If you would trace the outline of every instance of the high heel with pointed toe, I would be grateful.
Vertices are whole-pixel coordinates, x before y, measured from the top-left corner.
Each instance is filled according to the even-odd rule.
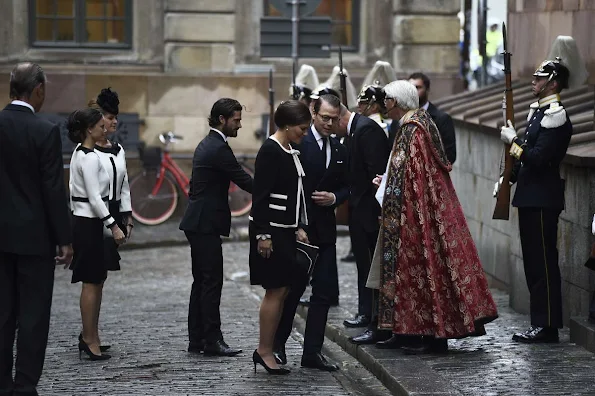
[[[81,339],[79,342],[78,346],[79,354],[79,359],[80,361],[82,352],[84,352],[89,356],[90,360],[94,361],[107,360],[111,358],[111,355],[107,354],[105,354],[97,355],[92,352],[87,344]]]
[[[111,345],[100,345],[100,351],[103,352],[104,352],[110,349],[111,347]],[[80,333],[78,338],[79,342],[82,341],[83,337],[82,338],[82,333]]]
[[[258,352],[255,350],[252,358],[254,365],[254,370],[256,374],[256,368],[257,364],[258,364],[262,365],[269,374],[276,375],[285,375],[290,373],[290,370],[283,368],[276,368],[278,369],[271,368],[266,364]]]

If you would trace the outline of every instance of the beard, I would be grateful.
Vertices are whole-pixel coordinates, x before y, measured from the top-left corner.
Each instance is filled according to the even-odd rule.
[[[223,134],[229,137],[237,137],[237,135],[238,129],[235,129],[226,124],[225,123],[222,130]]]

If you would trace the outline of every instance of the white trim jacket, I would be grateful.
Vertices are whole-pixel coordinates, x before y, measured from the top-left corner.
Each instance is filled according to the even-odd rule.
[[[70,176],[69,183],[71,208],[75,216],[90,218],[97,218],[101,219],[106,227],[112,226],[115,222],[108,209],[107,202],[109,200],[110,186],[110,178],[108,173],[102,164],[98,154],[94,151],[80,145],[75,148],[70,163]]]
[[[109,201],[119,201],[119,210],[121,214],[131,214],[131,205],[130,192],[125,155],[125,151],[119,143],[112,142],[112,147],[106,148],[95,145],[95,152],[98,154],[103,166],[106,170],[110,178],[110,184]]]
[[[299,159],[299,150],[288,150],[283,147],[273,138],[269,138],[262,146],[256,158],[254,184],[252,195],[253,202],[250,217],[257,234],[271,234],[272,228],[298,228],[302,224],[307,224],[307,218],[303,182],[305,174]]]

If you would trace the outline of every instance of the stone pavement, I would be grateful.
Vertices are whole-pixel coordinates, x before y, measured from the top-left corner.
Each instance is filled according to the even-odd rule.
[[[208,357],[186,353],[187,341],[187,307],[191,284],[190,251],[187,246],[153,249],[141,249],[122,252],[122,271],[111,274],[106,283],[100,323],[103,344],[111,344],[112,360],[96,362],[78,358],[77,337],[81,329],[78,302],[80,286],[70,284],[70,271],[57,267],[49,342],[44,371],[38,390],[43,396],[66,395],[345,395],[365,395],[386,396],[391,395],[382,384],[352,357],[330,342],[328,353],[342,365],[342,371],[333,374],[300,368],[299,361],[301,354],[300,335],[295,331],[288,344],[289,367],[293,373],[283,377],[269,376],[260,365],[255,373],[251,358],[252,352],[257,345],[258,329],[258,308],[262,289],[250,287],[247,278],[247,244],[225,243],[224,247],[226,280],[224,284],[222,306],[223,331],[227,342],[232,346],[244,348],[243,354],[232,358]]]
[[[499,308],[499,318],[486,326],[488,336],[449,341],[450,353],[445,355],[408,356],[397,350],[381,350],[371,346],[356,346],[348,342],[347,337],[360,333],[360,329],[345,329],[341,321],[353,314],[357,304],[356,269],[354,263],[339,262],[340,290],[340,306],[331,310],[326,335],[354,356],[382,381],[394,394],[405,395],[510,395],[518,396],[531,395],[595,395],[595,383],[593,375],[595,371],[595,355],[570,342],[567,327],[561,333],[561,343],[553,345],[529,345],[514,343],[510,339],[513,333],[525,329],[530,325],[528,316],[519,314],[508,307],[508,294],[496,290],[492,291]],[[338,258],[344,257],[349,248],[348,237],[341,237],[337,245]],[[306,310],[302,309],[298,313],[305,316]]]
[[[304,395],[386,395],[388,391],[398,395],[595,395],[595,355],[569,342],[567,328],[561,334],[562,343],[555,345],[526,345],[513,343],[510,338],[513,332],[525,329],[529,324],[528,317],[508,309],[508,296],[500,291],[492,291],[499,307],[500,318],[486,326],[488,336],[449,341],[450,353],[446,355],[408,356],[397,350],[382,351],[372,346],[357,347],[347,341],[347,336],[357,334],[358,330],[346,330],[342,325],[343,318],[353,315],[357,297],[355,264],[339,262],[340,306],[331,309],[324,351],[340,363],[342,370],[334,375],[299,368],[300,336],[296,331],[288,346],[291,375],[283,379],[267,376],[261,367],[255,375],[250,357],[257,340],[257,312],[262,290],[248,284],[247,242],[224,243],[225,275],[222,309],[224,335],[230,345],[242,347],[245,353],[235,358],[210,358],[186,354],[186,310],[191,280],[188,246],[123,251],[123,271],[111,275],[107,282],[101,321],[103,342],[113,344],[114,358],[107,362],[78,361],[75,338],[80,330],[78,307],[79,286],[69,284],[70,271],[57,270],[51,331],[44,375],[40,384],[40,395],[248,395],[271,394]],[[337,249],[339,258],[345,255],[349,247],[348,237],[339,237]],[[303,329],[303,320],[296,319],[297,330]],[[301,308],[298,313],[303,316],[307,311]]]

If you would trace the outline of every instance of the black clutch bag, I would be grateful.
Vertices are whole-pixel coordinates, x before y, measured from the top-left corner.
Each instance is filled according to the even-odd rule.
[[[319,252],[319,248],[316,246],[297,241],[296,255],[296,259],[297,265],[301,273],[306,273],[311,276],[315,264],[318,257]]]

